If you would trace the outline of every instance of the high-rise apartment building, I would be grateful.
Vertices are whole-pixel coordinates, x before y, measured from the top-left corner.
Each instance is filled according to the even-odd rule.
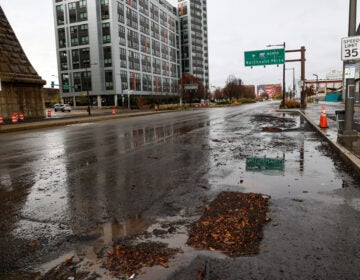
[[[178,81],[182,73],[190,73],[202,79],[205,86],[208,86],[207,32],[206,23],[206,0],[195,0],[181,1],[178,8],[163,0],[54,0],[54,16],[56,35],[59,82],[62,100],[75,104],[83,104],[89,95],[91,104],[106,105],[117,105],[120,97],[131,95],[178,95]],[[187,29],[187,34],[196,34],[188,38],[187,44],[181,44],[180,34],[185,37],[180,30],[181,25]],[[180,19],[189,23],[180,25]],[[183,57],[189,62],[184,64]],[[184,10],[183,6],[190,7]],[[183,65],[187,67],[182,70]],[[192,42],[194,46],[190,48]]]
[[[183,73],[193,75],[202,80],[204,86],[208,89],[209,83],[209,75],[208,52],[207,10],[207,5],[206,0],[179,0],[180,33],[181,35],[181,64]]]

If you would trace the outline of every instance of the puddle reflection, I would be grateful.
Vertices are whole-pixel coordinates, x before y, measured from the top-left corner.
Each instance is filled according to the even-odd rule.
[[[102,246],[104,245],[106,246],[112,243],[112,241],[119,239],[119,238],[138,234],[142,233],[148,230],[150,226],[154,224],[157,221],[154,219],[143,219],[139,217],[136,217],[123,222],[107,223],[98,228],[96,232],[101,234],[102,238],[97,241],[103,244],[97,244]]]
[[[273,126],[287,127],[280,133],[263,132],[254,137],[253,133],[245,133],[236,138],[229,127],[210,127],[210,135],[214,135],[211,143],[211,149],[221,149],[221,153],[214,154],[210,159],[214,168],[211,172],[210,181],[214,190],[222,189],[225,185],[228,189],[259,192],[281,197],[292,195],[305,195],[309,193],[316,194],[322,191],[340,188],[342,184],[337,172],[330,172],[334,163],[333,159],[323,152],[322,147],[327,146],[306,122],[303,117],[296,115],[280,114],[285,119],[278,119],[261,114],[242,118],[242,124],[247,123],[253,125],[254,129],[261,129],[262,125],[268,126],[267,122],[271,121]],[[215,167],[222,167],[217,171]],[[275,116],[281,117],[277,112]]]

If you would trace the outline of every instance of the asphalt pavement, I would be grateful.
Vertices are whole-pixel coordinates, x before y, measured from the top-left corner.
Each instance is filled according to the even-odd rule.
[[[132,110],[120,108],[112,109],[114,108],[93,108],[90,116],[84,108],[73,110],[71,113],[67,112],[56,112],[52,109],[46,109],[45,114],[46,118],[40,119],[19,121],[15,124],[8,122],[0,126],[0,133],[13,132],[26,130],[46,128],[71,124],[101,121],[118,118],[124,118],[149,115],[150,114],[168,112],[166,111],[144,110]],[[359,149],[346,148],[338,142],[338,126],[336,118],[336,110],[344,110],[345,106],[343,102],[320,102],[316,103],[308,103],[305,110],[290,109],[281,111],[295,111],[300,114],[329,142],[356,171],[360,173],[360,154]],[[353,125],[354,131],[360,132],[360,107],[357,103],[354,108],[354,121]],[[328,128],[320,128],[320,117],[323,106],[325,106]],[[360,139],[360,135],[356,138]]]

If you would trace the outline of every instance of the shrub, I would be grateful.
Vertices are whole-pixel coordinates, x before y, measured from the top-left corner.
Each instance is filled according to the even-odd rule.
[[[299,101],[295,100],[286,100],[285,102],[286,108],[299,108],[301,107],[301,103]]]

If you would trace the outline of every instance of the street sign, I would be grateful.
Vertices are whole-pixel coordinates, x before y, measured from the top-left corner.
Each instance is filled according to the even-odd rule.
[[[347,64],[345,65],[344,78],[347,79],[355,79],[356,69],[356,68],[355,64]]]
[[[343,61],[352,60],[359,60],[360,58],[360,36],[354,36],[352,37],[342,38],[342,47],[341,49],[342,55],[341,57]]]
[[[245,66],[251,66],[249,67],[256,66],[274,65],[284,64],[285,60],[285,50],[286,49],[283,48],[279,49],[258,50],[254,51],[246,51],[244,52],[244,56]]]

